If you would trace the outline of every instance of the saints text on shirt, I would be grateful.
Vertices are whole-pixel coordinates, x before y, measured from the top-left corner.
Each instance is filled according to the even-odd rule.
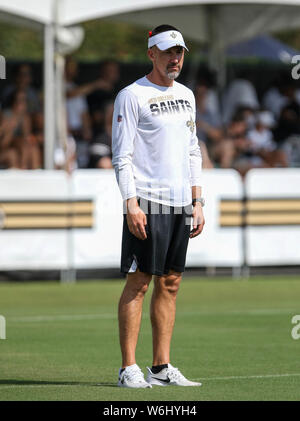
[[[153,117],[165,114],[175,114],[183,112],[193,112],[193,108],[188,100],[180,99],[173,99],[175,100],[170,100],[150,103],[150,108]]]

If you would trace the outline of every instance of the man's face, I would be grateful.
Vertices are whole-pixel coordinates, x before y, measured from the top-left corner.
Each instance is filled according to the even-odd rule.
[[[153,48],[148,49],[148,55],[153,64],[153,66],[162,76],[166,77],[166,76],[170,79],[176,79],[179,75],[181,71],[183,65],[184,57],[184,48],[180,46],[175,46],[163,51],[159,50],[156,46],[151,47]]]

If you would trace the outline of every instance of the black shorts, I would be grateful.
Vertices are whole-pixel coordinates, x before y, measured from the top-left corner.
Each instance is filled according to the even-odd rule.
[[[181,207],[175,207],[163,205],[143,199],[138,199],[141,209],[145,212],[147,219],[146,231],[147,237],[145,240],[140,240],[130,232],[127,223],[126,214],[124,214],[121,262],[121,273],[134,272],[137,268],[142,272],[160,276],[168,273],[170,269],[179,272],[183,272],[185,268],[186,255],[191,227],[191,219],[192,205]]]

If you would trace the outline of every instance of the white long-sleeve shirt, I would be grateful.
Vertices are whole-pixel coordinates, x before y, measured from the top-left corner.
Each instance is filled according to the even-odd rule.
[[[174,81],[173,87],[164,87],[151,83],[147,78],[143,77],[120,91],[115,101],[113,118],[112,135],[112,149],[113,157],[112,161],[123,200],[136,196],[149,200],[171,206],[184,206],[191,203],[191,186],[201,186],[201,178],[202,158],[196,134],[195,117],[195,99],[192,91],[183,85]]]

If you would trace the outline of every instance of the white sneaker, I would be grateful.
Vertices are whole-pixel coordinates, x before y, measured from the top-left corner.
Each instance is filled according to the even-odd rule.
[[[151,385],[166,386],[172,385],[183,386],[201,386],[202,384],[197,382],[193,382],[186,379],[178,369],[174,367],[169,363],[167,368],[162,369],[159,373],[156,374],[152,373],[151,369],[147,366],[148,373],[146,381]]]
[[[136,388],[153,388],[150,384],[145,381],[144,376],[144,375],[141,370],[138,366],[137,364],[132,364],[134,365],[128,366],[121,372],[121,367],[119,371],[118,385],[119,387]]]

